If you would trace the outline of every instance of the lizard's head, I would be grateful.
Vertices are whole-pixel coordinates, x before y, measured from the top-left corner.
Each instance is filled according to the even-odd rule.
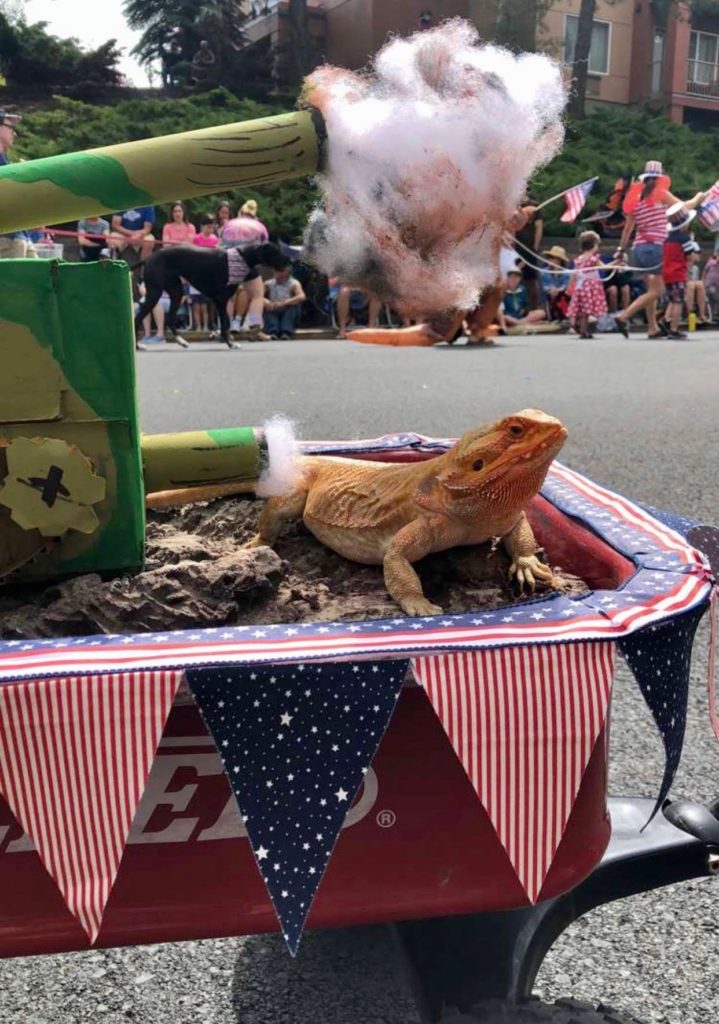
[[[566,440],[567,430],[559,420],[535,409],[526,409],[465,434],[443,458],[443,465],[436,478],[447,503],[457,502],[479,512],[485,507],[499,510],[522,506],[539,491],[550,465]]]

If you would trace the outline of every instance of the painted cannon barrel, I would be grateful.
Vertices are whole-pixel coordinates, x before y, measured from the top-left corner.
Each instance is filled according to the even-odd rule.
[[[0,168],[0,233],[68,222],[82,217],[116,212],[133,207],[190,198],[231,189],[306,176],[320,169],[325,126],[318,111],[300,111],[274,116],[7,165]]]
[[[201,430],[168,434],[143,435],[141,445],[145,494],[197,487],[210,484],[228,484],[256,480],[265,466],[265,448],[263,431],[259,428],[240,427],[212,430]]]

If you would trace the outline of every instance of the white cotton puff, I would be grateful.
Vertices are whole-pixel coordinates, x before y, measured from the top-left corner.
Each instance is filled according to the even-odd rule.
[[[289,419],[279,415],[271,418],[264,424],[263,430],[268,452],[268,467],[260,476],[256,490],[256,494],[261,497],[281,496],[291,490],[299,475],[297,460],[298,451],[295,426]]]
[[[479,291],[497,278],[502,232],[525,194],[527,182],[538,168],[553,158],[561,148],[566,94],[559,63],[542,54],[514,54],[493,45],[481,45],[476,29],[468,21],[453,19],[432,30],[390,40],[376,56],[373,68],[361,74],[325,65],[307,79],[305,100],[324,114],[328,133],[328,162],[319,179],[323,202],[312,215],[305,238],[309,257],[323,273],[367,289],[406,315],[420,316],[474,306]]]

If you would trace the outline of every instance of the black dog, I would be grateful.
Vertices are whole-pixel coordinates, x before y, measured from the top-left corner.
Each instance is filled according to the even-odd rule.
[[[231,340],[227,304],[241,282],[261,277],[260,267],[264,265],[274,269],[283,269],[290,262],[277,246],[271,243],[239,246],[230,250],[208,249],[185,245],[173,246],[161,249],[151,255],[144,264],[145,297],[141,302],[135,318],[136,332],[141,330],[143,320],[157,304],[163,292],[167,292],[170,298],[170,308],[166,318],[167,327],[179,344],[187,348],[187,342],[175,332],[177,311],[183,299],[183,279],[215,303],[219,314],[222,338],[230,348],[240,347]]]

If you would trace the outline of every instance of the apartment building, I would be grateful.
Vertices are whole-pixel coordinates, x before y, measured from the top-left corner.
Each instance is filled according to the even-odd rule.
[[[693,13],[685,3],[661,7],[650,0],[598,0],[593,29],[587,92],[590,102],[632,105],[648,104],[663,108],[673,120],[701,127],[719,127],[719,13]],[[573,56],[580,0],[559,0],[553,4],[538,32],[538,45],[554,52],[570,65]]]
[[[652,105],[666,110],[671,119],[698,127],[719,127],[719,4],[700,3],[694,12],[684,3],[667,4],[649,0],[597,0],[591,46],[587,92],[589,104]],[[500,0],[309,0],[311,33],[320,59],[352,68],[363,67],[391,33],[408,33],[454,16],[464,16],[475,22],[483,34],[490,37]],[[535,45],[563,61],[569,73],[576,40],[580,0],[555,0],[537,28]],[[288,41],[287,0],[246,0],[252,15],[246,30],[250,41],[270,40],[280,53]]]

